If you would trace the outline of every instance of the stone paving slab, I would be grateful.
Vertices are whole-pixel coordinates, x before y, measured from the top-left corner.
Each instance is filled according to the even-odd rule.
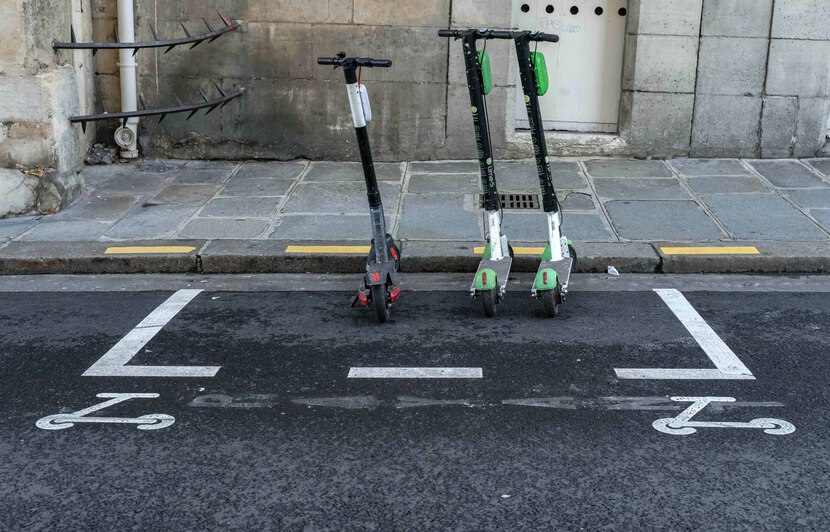
[[[402,239],[425,240],[429,239],[440,240],[460,240],[475,241],[483,238],[481,223],[482,215],[477,205],[477,195],[417,195],[409,194],[404,197],[403,208],[397,236]]]
[[[38,222],[39,217],[22,217],[20,218],[14,218],[0,219],[0,240],[10,239],[18,236],[30,229]]]
[[[829,237],[805,216],[779,197],[771,195],[705,195],[704,201],[726,228],[735,238],[743,240],[790,240],[795,241],[824,240]]]
[[[224,197],[219,197],[209,201],[199,213],[198,216],[204,218],[230,218],[237,217],[241,215],[247,218],[264,218],[269,219],[276,215],[278,209],[283,199],[282,197],[247,197],[243,198],[233,197],[228,198]]]
[[[623,159],[604,159],[602,160],[589,160],[584,163],[589,174],[593,177],[643,177],[648,178],[673,177],[672,173],[666,165],[661,161],[654,161]]]
[[[630,240],[651,241],[662,239],[689,242],[703,242],[722,239],[723,235],[702,209],[692,201],[664,201],[609,201],[605,205],[613,224],[621,238]]]
[[[675,159],[666,162],[679,174],[685,176],[743,176],[752,174],[743,166],[739,160],[733,159]]]
[[[139,200],[139,196],[127,195],[100,195],[92,193],[83,196],[74,202],[71,208],[48,218],[52,220],[75,221],[91,220],[104,221],[116,221],[123,217],[133,206]]]
[[[149,201],[154,204],[185,205],[202,204],[208,201],[217,193],[218,189],[216,185],[189,185],[176,184],[165,187]]]
[[[676,200],[691,199],[690,195],[677,179],[656,179],[627,177],[629,178],[594,178],[595,189],[599,198],[610,199],[653,200]]]
[[[312,162],[304,178],[304,182],[308,183],[321,182],[338,182],[343,181],[364,183],[365,181],[362,164],[353,162]],[[405,165],[400,163],[375,163],[375,172],[378,181],[398,182],[402,181],[405,170]]]
[[[283,162],[247,162],[242,164],[233,177],[240,179],[252,178],[263,179],[279,179],[296,180],[306,169],[309,163]]]
[[[752,176],[699,176],[697,177],[687,177],[686,182],[693,191],[698,194],[725,193],[770,193],[774,192],[763,181],[756,177]]]
[[[329,183],[301,183],[287,200],[283,208],[284,213],[359,214],[368,213],[368,203],[366,189],[364,183],[340,182],[331,182]],[[387,183],[380,183],[379,187],[384,205],[389,207],[396,206],[400,195],[401,185],[395,185]]]
[[[197,210],[198,206],[178,205],[150,205],[146,206],[139,206],[131,211],[122,219],[104,233],[104,238],[121,239],[163,239],[172,238],[185,222],[191,218]]]
[[[371,227],[370,216],[366,215],[288,215],[281,217],[275,229],[267,237],[285,240],[319,240],[323,237],[335,241],[359,241],[368,243],[371,239]],[[397,220],[395,216],[386,215],[387,231],[394,236]]]
[[[557,193],[560,199],[561,205],[564,210],[593,211],[597,208],[592,195],[587,193],[572,191],[561,191]]]
[[[84,241],[98,241],[106,231],[113,225],[113,221],[54,221],[50,220],[36,225],[30,230],[18,238],[22,241],[32,242],[39,241],[63,241],[67,242]]]
[[[95,193],[99,195],[132,195],[141,196],[161,190],[170,180],[170,176],[164,175],[133,173],[127,173],[114,175],[109,179],[95,187]]]
[[[565,212],[563,219],[563,234],[576,242],[617,242],[616,237],[600,214]],[[532,213],[524,212],[514,212],[506,211],[503,224],[503,231],[512,241],[545,242],[547,238],[547,219],[545,213],[541,211]]]
[[[827,229],[830,229],[830,208],[826,209],[814,209],[810,210],[810,214],[821,224]]]
[[[192,168],[188,166],[177,172],[172,181],[177,184],[221,184],[228,180],[235,168],[226,168],[216,169],[208,167],[200,168]]]
[[[289,190],[295,181],[288,179],[264,178],[240,178],[233,176],[219,193],[218,196],[239,197],[269,197],[284,196]]]
[[[439,174],[432,173],[428,174],[413,174],[410,179],[408,187],[408,193],[425,194],[432,194],[447,193],[458,194],[473,193],[480,189],[478,176],[473,174]]]
[[[825,158],[821,159],[818,159],[806,161],[810,166],[821,173],[826,177],[830,178],[830,158]]]
[[[823,187],[830,187],[830,183],[823,180],[805,166],[798,161],[790,160],[777,160],[773,161],[750,161],[751,166],[775,186],[781,188],[800,188]]]
[[[234,219],[224,218],[194,218],[178,232],[178,238],[203,239],[256,239],[262,237],[270,224],[269,219],[248,219],[238,218]]]
[[[444,174],[451,173],[466,173],[479,174],[479,164],[475,161],[438,161],[436,162],[414,162],[410,164],[410,172],[414,174],[423,173],[440,173]]]
[[[813,190],[804,189],[784,190],[784,194],[794,201],[799,207],[811,209],[827,208],[830,207],[830,188],[827,189]]]

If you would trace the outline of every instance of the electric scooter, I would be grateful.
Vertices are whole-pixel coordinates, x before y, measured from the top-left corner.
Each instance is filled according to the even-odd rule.
[[[357,298],[363,306],[367,307],[371,304],[374,308],[378,321],[383,324],[390,318],[391,306],[399,299],[401,282],[399,273],[400,263],[400,253],[391,235],[387,233],[386,224],[380,192],[375,171],[367,129],[367,123],[371,121],[371,109],[366,89],[360,82],[360,74],[362,67],[378,67],[387,68],[392,66],[391,60],[381,59],[348,57],[342,52],[335,57],[322,57],[317,60],[318,64],[343,68],[347,90],[363,168],[369,204],[372,229],[372,239],[370,252],[367,259],[367,272]]]
[[[451,37],[462,41],[471,108],[479,161],[487,231],[485,237],[488,242],[471,287],[471,295],[482,300],[485,315],[491,317],[495,315],[496,306],[504,297],[512,263],[513,253],[506,236],[502,234],[501,228],[503,215],[496,181],[486,100],[486,96],[492,89],[492,77],[489,60],[486,50],[479,52],[477,48],[477,41],[495,38],[512,38],[512,32],[477,29],[443,29],[438,31],[440,37]]]
[[[559,314],[559,305],[564,302],[568,289],[570,275],[575,268],[577,256],[571,242],[561,234],[562,211],[554,189],[539,100],[548,90],[548,74],[544,57],[542,53],[530,50],[530,43],[547,42],[556,43],[560,38],[556,35],[537,32],[519,31],[513,33],[519,65],[520,75],[531,133],[537,170],[542,193],[543,207],[547,217],[548,242],[531,291],[533,297],[541,299],[547,316],[554,317]]]

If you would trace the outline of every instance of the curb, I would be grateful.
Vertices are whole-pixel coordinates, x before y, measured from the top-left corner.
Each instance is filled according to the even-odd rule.
[[[0,275],[63,274],[202,273],[207,274],[311,273],[353,273],[364,271],[367,244],[360,242],[344,243],[267,240],[176,240],[172,241],[145,241],[124,243],[100,242],[12,242],[0,251]],[[577,273],[606,273],[608,266],[613,266],[621,273],[653,274],[732,273],[830,273],[830,241],[813,242],[718,243],[713,253],[699,254],[707,244],[671,243],[577,243]],[[480,260],[473,248],[482,244],[472,242],[404,241],[399,244],[403,258],[401,273],[461,273],[474,271]],[[516,272],[536,272],[541,244],[516,242],[512,244],[517,251],[512,270]],[[751,254],[733,254],[725,251],[738,246],[756,250]],[[681,248],[681,253],[672,252],[666,248]],[[302,252],[291,251],[301,245]]]

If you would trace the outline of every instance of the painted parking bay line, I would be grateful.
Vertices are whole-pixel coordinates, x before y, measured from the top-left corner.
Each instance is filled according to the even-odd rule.
[[[513,249],[514,255],[521,256],[540,256],[544,253],[545,249],[544,247],[515,247]],[[474,254],[478,255],[482,255],[485,251],[485,247],[473,247]]]
[[[456,368],[438,367],[352,367],[349,372],[348,378],[353,379],[479,379],[483,378],[483,372],[482,368],[464,368],[460,367]]]
[[[131,359],[151,340],[160,332],[162,328],[180,312],[183,308],[200,294],[203,290],[190,289],[178,291],[153,311],[85,372],[83,376],[90,377],[214,377],[221,367],[205,366],[127,366]]]
[[[306,246],[300,245],[291,245],[286,248],[285,253],[288,254],[314,254],[318,253],[327,254],[365,254],[370,252],[370,246],[362,245],[356,245],[348,246],[344,245],[314,246],[310,245]]]
[[[130,246],[126,247],[110,247],[105,250],[105,255],[127,255],[150,254],[187,254],[196,251],[197,247],[187,246]]]
[[[679,291],[675,289],[654,289],[657,293],[693,337],[715,365],[717,369],[667,369],[637,368],[615,369],[618,378],[625,379],[732,380],[755,380],[753,374],[740,360],[734,352],[730,349]]]
[[[760,251],[755,246],[688,246],[686,247],[660,247],[661,251],[666,255],[761,255]]]

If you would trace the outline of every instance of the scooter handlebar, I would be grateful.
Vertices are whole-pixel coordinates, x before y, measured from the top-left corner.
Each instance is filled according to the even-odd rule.
[[[555,34],[551,34],[540,32],[529,33],[530,40],[533,41],[543,42],[556,43],[559,41],[559,36]]]
[[[515,36],[513,31],[481,29],[442,29],[437,32],[440,37],[447,37],[462,38],[471,34],[475,34],[476,38],[481,39],[511,39]]]
[[[343,67],[349,65],[360,67],[371,67],[388,68],[392,66],[392,60],[387,59],[361,58],[339,57],[321,57],[317,59],[317,63],[321,65],[330,65]]]

